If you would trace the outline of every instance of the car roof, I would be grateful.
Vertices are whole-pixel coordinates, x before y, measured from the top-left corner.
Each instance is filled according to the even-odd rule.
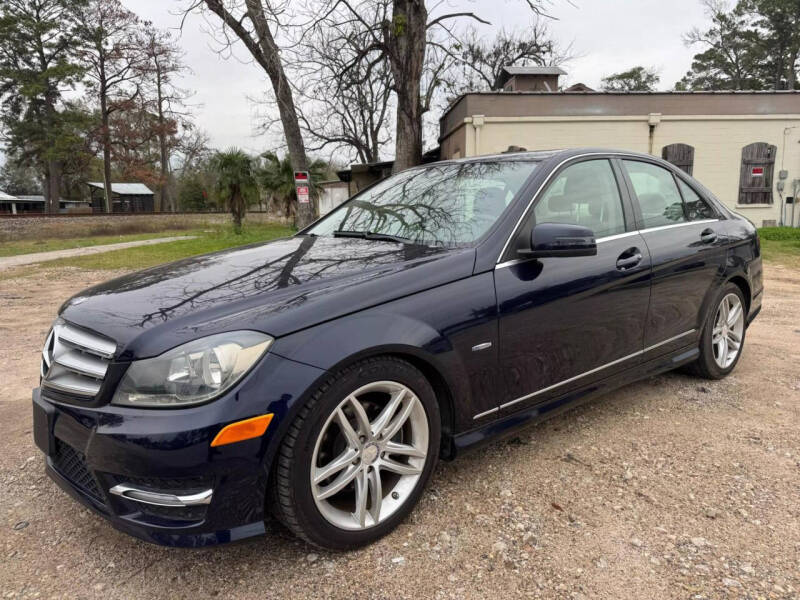
[[[439,161],[444,163],[485,162],[503,160],[526,160],[544,161],[550,159],[566,159],[587,154],[599,154],[628,156],[663,162],[660,158],[653,155],[628,150],[594,147],[579,147],[575,148],[512,152],[508,152]]]

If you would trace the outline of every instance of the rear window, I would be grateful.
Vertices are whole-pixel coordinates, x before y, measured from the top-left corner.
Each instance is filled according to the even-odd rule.
[[[642,215],[645,228],[649,228],[679,223],[687,221],[682,200],[673,176],[671,172],[659,166],[644,162],[623,160],[634,189]]]

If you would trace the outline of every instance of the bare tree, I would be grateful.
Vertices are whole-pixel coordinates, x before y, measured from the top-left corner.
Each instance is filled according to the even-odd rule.
[[[280,28],[287,4],[275,5],[269,0],[195,0],[186,11],[199,10],[206,13],[211,12],[220,22],[215,31],[216,38],[228,49],[237,38],[243,44],[256,63],[261,67],[270,79],[277,104],[288,151],[294,170],[307,170],[308,162],[294,99],[293,90],[287,79],[281,57],[281,50],[274,38],[272,28]],[[298,204],[296,226],[303,227],[315,219],[314,203]]]
[[[195,128],[185,132],[178,140],[178,144],[176,148],[176,170],[180,176],[189,171],[196,169],[198,165],[210,158],[213,153],[210,146],[210,137],[205,131]]]
[[[444,66],[440,64],[427,72],[427,86],[423,91],[423,81],[426,77],[426,56],[430,56],[427,46],[443,49],[444,45],[433,41],[432,32],[438,28],[445,31],[448,37],[458,38],[452,27],[454,20],[466,18],[485,24],[490,23],[469,10],[441,14],[429,19],[429,12],[425,0],[328,0],[327,8],[316,22],[317,27],[336,24],[357,23],[364,29],[368,41],[348,68],[364,63],[367,72],[385,60],[389,67],[397,100],[394,172],[420,164],[422,155],[423,129],[422,118],[427,106],[431,103],[435,90],[440,84]],[[537,15],[542,13],[543,0],[524,0],[524,4]],[[370,22],[365,15],[385,15]],[[378,7],[369,11],[368,6]]]
[[[83,42],[80,54],[82,62],[88,67],[89,91],[99,103],[100,121],[100,139],[103,157],[104,199],[106,212],[112,212],[111,167],[112,146],[109,119],[114,112],[129,108],[139,94],[139,89],[136,81],[139,75],[138,67],[144,58],[135,35],[140,21],[136,15],[122,6],[119,0],[91,0],[82,11],[80,34]]]
[[[156,117],[159,151],[160,173],[159,185],[161,210],[174,211],[176,206],[171,179],[171,155],[178,142],[179,128],[190,129],[192,125],[185,108],[189,93],[177,85],[176,80],[189,70],[183,62],[183,52],[171,34],[147,26],[141,40],[145,59],[140,66],[142,92],[147,104]]]
[[[562,49],[549,32],[546,21],[542,18],[535,18],[529,26],[520,29],[500,30],[493,39],[487,41],[481,37],[475,28],[468,29],[461,39],[456,40],[446,49],[454,58],[454,65],[449,69],[445,78],[444,86],[449,101],[468,91],[494,91],[502,89],[503,68],[507,66],[561,66],[573,57],[571,46]]]
[[[343,151],[363,163],[379,162],[381,150],[391,139],[389,120],[392,110],[392,78],[386,63],[380,63],[369,68],[362,62],[351,65],[370,38],[357,23],[345,23],[340,28],[330,27],[318,28],[315,34],[297,47],[295,64],[299,66],[293,80],[299,99],[299,114],[301,127],[314,143],[307,148],[312,151],[328,150],[332,157]]]

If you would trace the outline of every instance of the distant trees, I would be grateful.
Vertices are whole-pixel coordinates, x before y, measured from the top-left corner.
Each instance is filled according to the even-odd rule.
[[[114,178],[129,178],[158,188],[162,209],[176,209],[170,178],[172,157],[193,125],[184,110],[189,94],[176,84],[185,69],[181,52],[171,35],[143,22],[117,0],[9,0],[0,3],[0,138],[10,161],[22,168],[35,168],[40,174],[48,211],[58,210],[57,200],[62,193],[81,195],[81,185],[89,177],[105,181],[105,210],[110,210],[109,182]]]
[[[258,200],[257,165],[254,159],[246,153],[236,148],[231,148],[225,151],[216,153],[212,158],[211,165],[217,176],[216,191],[226,203],[233,217],[234,229],[237,234],[241,233],[242,223],[247,206]]]
[[[796,0],[740,0],[732,6],[724,0],[704,0],[712,25],[704,30],[694,28],[685,35],[686,45],[699,46],[704,49],[694,57],[691,69],[676,85],[676,89],[692,90],[736,90],[797,89],[798,56],[800,52],[800,2]]]
[[[106,212],[111,212],[111,160],[112,156],[111,117],[116,112],[132,109],[141,91],[136,81],[139,75],[138,67],[144,58],[139,41],[136,36],[140,24],[137,16],[122,6],[119,0],[89,0],[80,13],[80,24],[77,31],[81,41],[79,56],[81,63],[86,66],[88,92],[97,103],[99,112],[99,130],[98,135],[103,157],[104,200]]]
[[[79,108],[64,99],[62,92],[76,86],[84,72],[76,54],[79,0],[4,0],[0,5],[0,119],[2,138],[13,161],[20,165],[35,165],[41,174],[47,212],[58,211],[63,165],[69,156],[84,145],[79,135],[76,140],[75,126],[82,117]]]
[[[501,90],[503,67],[510,66],[557,66],[571,59],[571,47],[562,49],[551,35],[544,19],[536,18],[529,26],[519,29],[499,31],[493,39],[487,41],[480,37],[475,29],[468,30],[461,40],[454,42],[449,51],[456,61],[443,77],[448,98],[453,99],[464,93],[471,91],[494,91]]]
[[[601,84],[602,89],[606,91],[626,92],[637,91],[654,91],[660,79],[657,71],[653,68],[649,68],[642,66],[637,66],[628,70],[603,77]]]
[[[35,168],[19,164],[13,157],[7,157],[6,161],[0,169],[0,191],[13,195],[19,195],[42,194],[42,182],[39,177],[39,173]]]
[[[142,43],[143,59],[138,67],[139,75],[139,88],[144,101],[145,110],[152,113],[155,119],[155,133],[158,141],[159,173],[158,187],[162,210],[173,211],[177,208],[175,202],[171,177],[171,163],[172,155],[179,143],[180,129],[188,130],[193,127],[186,111],[186,102],[190,96],[189,92],[179,86],[177,80],[188,70],[183,61],[183,53],[171,33],[149,27],[139,38]]]

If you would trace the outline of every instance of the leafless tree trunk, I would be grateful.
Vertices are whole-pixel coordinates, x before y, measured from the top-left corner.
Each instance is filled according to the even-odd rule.
[[[394,85],[397,96],[396,141],[396,152],[393,172],[398,172],[420,163],[422,155],[422,125],[421,82],[425,56],[428,13],[423,0],[394,0],[392,21],[383,24],[383,36],[387,49],[387,55],[394,80]]]
[[[56,159],[48,159],[45,169],[45,178],[43,188],[45,199],[45,212],[52,214],[58,213],[59,209],[60,191],[62,175],[62,167],[60,162]]]
[[[105,83],[105,75],[104,70],[101,70],[100,97],[101,131],[101,142],[103,159],[104,204],[106,213],[112,213],[113,197],[111,170],[111,145],[109,115],[107,89]]]
[[[789,65],[787,77],[787,90],[794,90],[797,79],[797,67],[798,55],[800,52],[800,48],[795,47],[792,51],[789,57]],[[800,39],[800,34],[797,35]]]
[[[157,102],[158,134],[161,176],[160,183],[160,195],[161,210],[174,211],[174,208],[170,192],[169,179],[171,175],[169,161],[169,156],[167,142],[166,121],[163,108],[163,99],[161,83],[161,72],[157,73]]]

